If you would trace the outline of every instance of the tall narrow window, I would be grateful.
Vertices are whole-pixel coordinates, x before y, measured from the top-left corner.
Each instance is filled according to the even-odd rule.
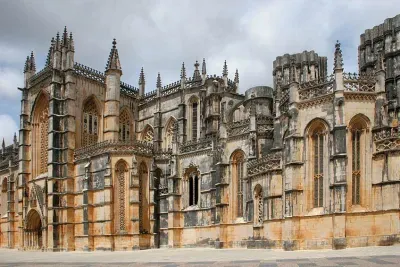
[[[236,197],[236,205],[237,209],[236,212],[236,217],[243,217],[243,195],[244,179],[243,181],[244,173],[244,155],[242,151],[238,151],[233,155],[232,160],[232,166],[233,176],[234,186]]]
[[[198,177],[197,173],[191,173],[189,176],[189,206],[197,205],[198,204],[199,190],[198,181]]]
[[[48,133],[49,129],[48,108],[49,105],[47,96],[43,93],[41,93],[35,104],[35,108],[33,116],[32,142],[33,146],[32,153],[32,171],[33,177],[49,172],[47,167],[48,161]]]
[[[312,138],[313,146],[314,163],[313,164],[314,192],[314,207],[323,207],[323,185],[324,173],[323,169],[324,145],[324,135],[322,131],[317,131],[319,132],[315,132]]]
[[[119,139],[122,141],[127,141],[131,139],[131,124],[129,115],[127,111],[128,110],[123,110],[119,117]]]
[[[140,233],[148,233],[150,229],[149,210],[149,193],[148,174],[147,167],[145,163],[141,163],[139,171],[140,171],[139,176],[139,227]]]
[[[126,179],[127,165],[125,161],[121,161],[117,163],[116,167],[114,195],[115,219],[115,228],[116,232],[122,232],[126,231]]]
[[[40,134],[40,169],[39,167],[40,173],[45,173],[49,170],[47,168],[48,158],[48,129],[49,125],[48,114],[48,108],[46,108],[42,113],[40,116],[39,128]]]
[[[360,152],[361,154],[360,143],[361,131],[357,129],[353,131],[352,132],[352,201],[353,205],[356,204],[360,204],[360,177],[361,173],[360,166]]]
[[[83,122],[82,141],[82,145],[83,147],[97,143],[98,139],[98,125],[99,117],[96,105],[93,99],[90,99],[85,105],[83,111]]]
[[[194,103],[192,103],[192,140],[196,140],[197,138],[197,133],[198,125],[197,127],[198,113],[197,115],[198,103],[196,102]]]

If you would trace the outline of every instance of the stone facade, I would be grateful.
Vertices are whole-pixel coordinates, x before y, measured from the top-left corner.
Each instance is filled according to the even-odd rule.
[[[327,73],[327,59],[312,51],[278,57],[273,63],[273,87],[260,86],[247,89],[243,95],[239,93],[239,74],[237,69],[233,80],[228,78],[228,65],[224,62],[222,76],[207,75],[205,59],[200,65],[196,60],[192,77],[187,76],[186,66],[182,64],[180,80],[163,87],[159,73],[155,90],[145,93],[146,82],[143,69],[139,76],[139,89],[121,81],[122,71],[115,39],[104,74],[74,61],[74,37],[66,31],[52,39],[45,67],[37,73],[33,54],[27,57],[25,68],[25,83],[22,89],[19,140],[6,147],[3,141],[0,165],[0,241],[1,247],[58,251],[128,250],[164,247],[211,247],[220,248],[243,247],[251,248],[318,249],[394,244],[400,241],[400,174],[398,166],[400,162],[399,104],[397,55],[400,50],[400,15],[361,35],[360,53],[360,74],[344,73],[340,43],[335,45],[333,74]]]

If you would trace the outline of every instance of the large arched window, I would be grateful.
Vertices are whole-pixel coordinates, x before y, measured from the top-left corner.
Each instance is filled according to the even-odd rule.
[[[237,210],[233,213],[236,214],[236,217],[243,217],[243,205],[244,197],[243,199],[244,189],[244,180],[243,182],[244,174],[244,153],[241,151],[236,151],[232,156],[232,180],[234,195],[236,199],[235,203],[236,209]]]
[[[83,110],[83,119],[82,142],[82,146],[88,146],[97,143],[99,134],[98,132],[99,130],[99,113],[94,99],[90,98],[84,105]]]
[[[199,199],[199,181],[200,173],[197,167],[193,166],[191,166],[187,169],[186,169],[184,177],[183,192],[185,192],[184,203],[185,207],[198,205]]]
[[[47,172],[48,156],[48,132],[49,128],[48,109],[48,99],[46,95],[42,93],[37,100],[35,104],[35,109],[33,117],[33,124],[32,139],[33,149],[32,154],[33,158],[32,165],[32,172],[34,177]]]
[[[149,125],[147,125],[143,130],[141,136],[141,140],[145,141],[146,142],[151,143],[153,142],[154,134],[153,128]]]
[[[127,229],[126,222],[127,214],[127,206],[126,208],[127,198],[126,193],[128,188],[127,183],[127,178],[128,170],[127,163],[122,160],[117,162],[115,169],[114,186],[114,224],[116,233],[125,232]]]
[[[172,149],[172,143],[174,132],[176,121],[176,119],[172,117],[171,117],[167,123],[165,128],[164,139],[164,149]]]
[[[149,185],[148,172],[147,165],[143,162],[142,162],[139,167],[139,227],[140,233],[149,233],[150,229],[149,210]]]
[[[359,114],[352,118],[349,124],[349,129],[351,141],[351,155],[349,155],[349,166],[351,166],[351,197],[353,205],[361,205],[361,197],[362,177],[364,173],[363,166],[365,162],[365,156],[366,146],[365,144],[366,140],[365,136],[368,129],[369,121],[367,117],[363,115]]]
[[[325,124],[321,119],[317,119],[310,125],[308,133],[309,133],[309,137],[310,149],[308,154],[310,158],[310,174],[312,179],[313,193],[313,208],[323,207],[324,195],[324,181],[326,177],[325,170],[325,154],[328,153],[327,146],[327,128]]]
[[[188,123],[188,139],[191,140],[197,140],[198,136],[199,129],[198,124],[199,126],[199,101],[197,97],[192,96],[189,102],[189,106]]]
[[[131,139],[131,120],[128,111],[125,109],[123,109],[119,117],[119,140],[124,141],[132,140]]]

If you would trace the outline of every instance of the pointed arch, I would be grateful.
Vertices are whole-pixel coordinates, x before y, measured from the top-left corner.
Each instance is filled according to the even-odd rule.
[[[324,185],[328,184],[328,166],[328,146],[329,128],[329,124],[324,120],[320,118],[316,118],[309,123],[305,129],[305,133],[308,151],[307,150],[308,162],[308,175],[312,181],[308,184],[312,185],[312,188],[310,188],[312,195],[311,199],[309,200],[309,204],[312,203],[312,207],[317,208],[324,206],[324,202],[325,190]]]
[[[140,233],[149,233],[150,231],[150,214],[149,205],[150,201],[149,196],[150,198],[149,185],[149,171],[147,166],[145,162],[141,162],[139,166],[139,227]]]
[[[154,131],[153,127],[149,124],[147,124],[143,129],[141,135],[141,140],[147,142],[152,143],[154,138]]]
[[[127,141],[132,140],[134,130],[133,129],[133,120],[134,122],[133,116],[130,110],[126,105],[125,107],[121,108],[119,118],[119,140],[122,141]]]
[[[128,172],[129,168],[128,163],[124,160],[120,159],[115,165],[114,188],[114,215],[115,221],[114,219],[115,232],[118,233],[126,232],[127,228],[127,213],[128,213],[126,192],[128,192]]]
[[[32,114],[32,170],[33,178],[48,171],[47,167],[48,161],[48,143],[49,121],[49,98],[47,92],[41,91],[38,95],[35,101],[34,107]]]
[[[99,129],[101,109],[97,99],[94,95],[90,95],[83,103],[82,108],[82,137],[81,141],[82,143],[82,147],[88,146],[97,143],[99,139]]]
[[[231,155],[231,161],[230,159],[231,164],[232,182],[232,197],[234,205],[233,204],[233,209],[234,218],[239,218],[243,217],[244,211],[244,179],[245,157],[245,153],[240,149],[236,149]],[[249,184],[247,184],[248,189]]]
[[[164,140],[163,145],[164,149],[169,150],[167,149],[172,149],[172,144],[175,128],[177,121],[175,117],[171,116],[165,125],[164,129]]]
[[[199,202],[199,189],[200,173],[199,168],[196,164],[190,163],[189,165],[184,171],[183,192],[185,192],[184,201],[184,207],[195,206],[197,206]]]
[[[366,174],[365,170],[367,157],[369,151],[367,151],[370,146],[368,144],[370,138],[366,137],[369,132],[370,126],[370,121],[366,115],[362,114],[357,114],[350,119],[348,126],[348,140],[349,146],[351,153],[348,153],[348,165],[351,170],[351,175],[348,176],[352,178],[347,181],[350,186],[351,190],[347,191],[351,194],[351,201],[352,205],[360,205],[363,203],[362,192],[363,192],[362,188],[366,186],[364,182]]]
[[[194,95],[193,95],[189,98],[188,103],[188,107],[189,109],[187,113],[188,115],[187,120],[188,124],[187,131],[188,140],[193,140],[191,141],[197,140],[200,132],[199,126],[200,124],[200,101],[198,97]]]

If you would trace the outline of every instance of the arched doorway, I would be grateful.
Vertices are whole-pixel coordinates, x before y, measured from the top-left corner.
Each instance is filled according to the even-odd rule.
[[[25,246],[26,248],[35,249],[40,249],[43,247],[42,232],[42,224],[40,216],[38,212],[34,209],[33,209],[28,212],[26,219],[25,238]]]

